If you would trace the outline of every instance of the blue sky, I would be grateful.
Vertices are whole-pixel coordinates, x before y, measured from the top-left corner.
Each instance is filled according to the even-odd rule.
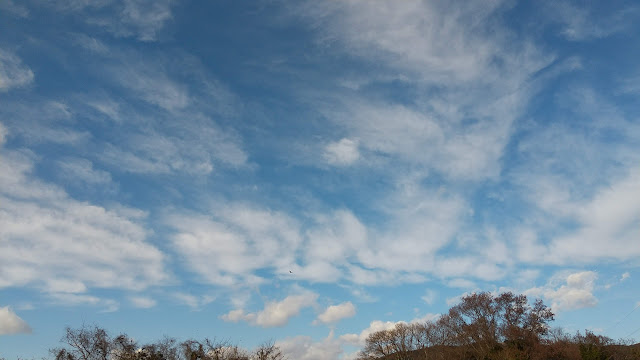
[[[42,357],[57,344],[65,328],[93,322],[115,333],[125,332],[142,342],[158,340],[165,334],[182,339],[212,337],[229,339],[248,349],[272,338],[292,359],[351,359],[371,331],[436,317],[463,295],[476,291],[512,291],[543,299],[557,313],[555,324],[569,331],[588,329],[615,338],[628,337],[640,342],[640,271],[640,8],[635,2],[509,1],[265,1],[65,0],[0,2],[0,356]]]

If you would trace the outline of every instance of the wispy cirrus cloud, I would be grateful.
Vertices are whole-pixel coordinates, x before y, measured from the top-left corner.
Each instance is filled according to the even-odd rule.
[[[157,301],[152,298],[144,296],[133,296],[129,298],[130,302],[136,307],[145,309],[155,307],[157,303]]]
[[[121,1],[111,0],[89,1],[79,0],[81,1],[55,1],[44,4],[35,1],[30,5],[35,7],[48,6],[64,14],[78,17],[88,24],[100,28],[117,37],[131,37],[144,42],[157,41],[162,30],[172,17],[172,6],[178,2],[174,0],[151,1],[147,0],[127,0]]]
[[[556,23],[560,26],[560,35],[571,41],[587,41],[607,37],[617,33],[622,33],[632,27],[640,13],[640,7],[634,6],[629,6],[617,8],[612,12],[610,9],[604,8],[597,9],[576,1],[565,0],[561,1],[545,1],[543,7],[545,14],[552,21]]]
[[[29,67],[23,64],[21,59],[13,53],[4,49],[0,49],[0,92],[5,92],[13,88],[18,88],[26,86],[33,82],[34,78],[34,73]]]
[[[640,209],[631,199],[638,197],[638,172],[633,165],[639,160],[637,146],[638,127],[613,105],[589,89],[578,89],[568,93],[561,93],[557,98],[560,106],[566,109],[566,118],[591,119],[582,126],[569,125],[569,120],[559,122],[551,126],[544,126],[519,141],[520,154],[524,165],[515,168],[511,174],[516,185],[524,190],[525,198],[536,206],[528,226],[537,227],[539,231],[524,231],[520,239],[522,260],[560,264],[592,263],[604,259],[628,260],[637,255],[636,248],[631,245],[633,236],[632,229],[639,219]],[[559,218],[572,225],[568,227],[559,226],[553,219]]]

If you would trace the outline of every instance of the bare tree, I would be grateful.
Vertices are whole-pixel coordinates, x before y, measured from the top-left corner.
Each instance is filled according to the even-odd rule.
[[[57,360],[109,360],[111,354],[112,346],[111,339],[105,330],[96,326],[91,327],[84,325],[78,329],[72,329],[68,326],[65,330],[65,334],[61,340],[67,347],[54,349],[51,351]]]
[[[280,348],[272,341],[264,343],[257,348],[253,353],[253,359],[258,360],[284,360],[286,359]]]

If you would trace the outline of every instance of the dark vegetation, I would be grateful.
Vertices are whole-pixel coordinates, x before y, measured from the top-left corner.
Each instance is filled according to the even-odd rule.
[[[363,349],[358,356],[358,360],[386,359],[393,360],[442,360],[449,359],[472,360],[612,360],[640,359],[640,344],[630,345],[628,341],[615,341],[605,336],[597,335],[590,331],[570,335],[559,329],[551,329],[549,323],[555,319],[552,312],[540,299],[530,304],[525,296],[506,293],[495,296],[486,292],[464,296],[460,303],[436,320],[423,323],[399,323],[393,329],[380,331],[370,334]]]
[[[422,323],[399,323],[392,329],[374,332],[368,336],[365,346],[358,355],[357,360],[449,360],[640,360],[640,344],[631,345],[630,341],[612,339],[589,331],[570,335],[559,329],[552,329],[549,324],[554,320],[554,313],[540,300],[530,303],[526,296],[503,293],[495,296],[487,292],[470,294],[462,298],[460,303],[435,320]],[[251,351],[239,347],[227,341],[195,340],[178,341],[168,337],[154,343],[141,345],[125,334],[110,336],[107,331],[97,326],[84,326],[78,329],[67,328],[61,341],[62,347],[50,350],[54,360],[285,360],[283,353],[273,342],[268,342]]]
[[[65,334],[62,339],[63,347],[50,350],[55,360],[285,360],[284,356],[278,347],[272,342],[265,343],[252,351],[245,350],[227,341],[219,341],[207,339],[202,341],[194,340],[188,340],[180,342],[173,338],[166,337],[158,342],[144,345],[140,345],[124,333],[112,338],[104,329],[96,326],[90,327],[84,326],[78,329],[66,328]]]

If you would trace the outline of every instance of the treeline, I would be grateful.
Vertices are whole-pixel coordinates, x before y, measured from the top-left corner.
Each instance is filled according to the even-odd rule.
[[[632,345],[627,341],[615,341],[605,336],[597,335],[590,331],[570,335],[559,329],[551,329],[549,324],[554,320],[554,313],[539,299],[531,305],[525,295],[515,295],[509,292],[494,296],[490,293],[484,292],[463,297],[460,303],[436,320],[423,323],[399,323],[394,328],[371,333],[357,359],[362,360],[384,359],[395,360],[443,360],[447,359],[474,360],[615,360],[640,359],[640,344]]]
[[[435,320],[422,323],[398,323],[394,328],[371,333],[356,359],[365,360],[572,360],[640,360],[640,344],[632,345],[630,341],[612,339],[589,331],[571,335],[560,329],[551,329],[550,324],[554,319],[554,313],[540,300],[530,303],[526,296],[507,292],[495,296],[487,292],[481,292],[463,297],[460,302]],[[49,351],[55,360],[286,360],[284,353],[272,342],[267,342],[252,350],[242,348],[228,341],[211,340],[207,339],[179,341],[168,337],[154,343],[140,344],[124,333],[113,337],[105,330],[97,326],[83,326],[77,329],[67,328],[61,341],[62,346]]]
[[[166,337],[158,342],[140,345],[133,339],[125,334],[111,337],[107,331],[97,326],[84,326],[78,329],[67,328],[61,341],[64,346],[49,350],[56,360],[286,360],[281,350],[272,342],[267,342],[250,351],[242,348],[227,341],[205,339],[201,341],[195,340],[188,340],[179,342],[175,338]]]

